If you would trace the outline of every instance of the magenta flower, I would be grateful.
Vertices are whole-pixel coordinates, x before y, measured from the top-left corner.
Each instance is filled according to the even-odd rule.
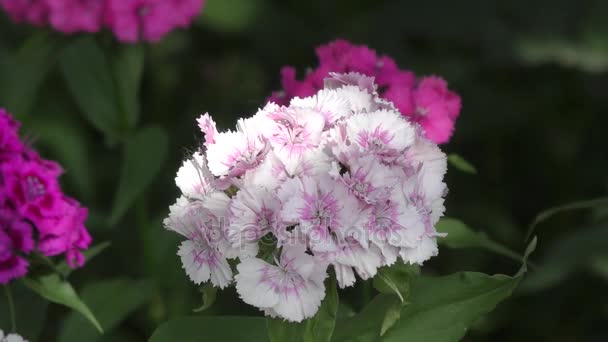
[[[0,7],[4,9],[15,22],[25,22],[38,26],[48,24],[56,30],[66,34],[72,34],[82,32],[94,33],[99,31],[103,28],[109,28],[120,41],[131,43],[143,41],[157,42],[174,29],[188,27],[202,9],[205,0],[0,0]]]
[[[26,274],[29,263],[22,255],[32,251],[34,244],[31,226],[16,213],[7,208],[4,208],[0,210],[0,284],[5,284],[14,279],[20,278]]]
[[[455,122],[460,113],[461,105],[460,97],[448,89],[446,81],[436,76],[417,79],[413,72],[399,69],[393,59],[387,56],[377,56],[376,52],[365,46],[354,45],[344,40],[337,40],[325,45],[320,46],[315,50],[319,61],[318,67],[308,73],[302,81],[296,79],[296,70],[292,67],[284,67],[281,72],[282,91],[275,93],[268,99],[281,105],[287,105],[292,98],[311,96],[324,87],[324,80],[331,72],[338,73],[356,72],[374,78],[378,88],[379,95],[386,100],[391,101],[402,114],[423,127],[427,138],[437,143],[445,143],[449,141],[454,129]]]
[[[158,41],[175,28],[182,27],[187,27],[200,12],[203,5],[203,0],[106,0],[105,21],[106,25],[111,29],[119,40],[125,42],[136,42],[140,40],[152,41],[153,42]]]
[[[21,142],[18,135],[19,124],[4,110],[0,108],[0,282],[7,282],[26,274],[28,265],[26,255],[34,250],[47,256],[64,255],[71,267],[83,266],[84,260],[82,251],[88,248],[92,239],[84,226],[89,211],[75,200],[68,197],[62,192],[57,179],[63,171],[58,163],[40,158],[38,153]]]

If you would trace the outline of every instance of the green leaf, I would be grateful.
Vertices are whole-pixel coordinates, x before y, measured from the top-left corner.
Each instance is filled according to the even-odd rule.
[[[83,289],[82,294],[83,301],[89,304],[92,311],[95,312],[98,319],[105,332],[110,332],[124,320],[133,312],[147,302],[151,297],[153,290],[152,284],[150,282],[143,280],[136,281],[127,279],[117,279],[107,281],[97,282],[87,286]],[[62,342],[95,341],[101,337],[99,333],[83,322],[83,317],[72,313],[66,319],[58,341]]]
[[[264,342],[268,341],[265,319],[261,317],[212,316],[195,316],[191,317],[184,317],[170,320],[162,324],[153,334],[148,342],[200,342],[219,341],[242,342]]]
[[[85,36],[76,40],[65,48],[61,56],[61,69],[70,91],[84,116],[92,125],[105,134],[109,141],[115,141],[120,137],[124,128],[120,119],[120,108],[117,98],[117,93],[112,76],[110,65],[102,50],[91,36]]]
[[[83,252],[85,258],[85,262],[88,262],[96,256],[102,252],[111,245],[112,242],[106,241],[95,245]],[[62,274],[65,277],[69,276],[74,269],[69,266],[65,260],[57,264],[56,270]]]
[[[99,332],[103,331],[99,323],[96,318],[84,302],[79,297],[71,285],[66,281],[62,280],[58,274],[51,274],[33,278],[27,277],[23,278],[23,283],[32,290],[44,298],[52,302],[66,306],[75,310],[83,315]]]
[[[36,342],[44,324],[47,312],[48,302],[27,288],[19,282],[11,282],[10,288],[15,304],[17,331],[15,331],[31,342]],[[3,292],[0,289],[0,329],[3,329],[5,333],[9,331],[7,328],[11,327],[11,320],[9,315],[7,299]]]
[[[420,272],[419,266],[409,265],[400,261],[391,266],[387,266],[380,268],[373,280],[374,287],[380,292],[389,294],[393,293],[397,296],[402,304],[405,304],[410,292],[410,286],[412,281],[417,277]]]
[[[202,294],[202,299],[203,303],[200,307],[193,310],[195,312],[201,312],[208,309],[209,308],[213,305],[216,299],[218,288],[213,286],[210,284],[205,284],[200,290]]]
[[[144,67],[144,45],[140,44],[121,44],[118,51],[112,60],[112,65],[119,99],[122,110],[125,123],[127,127],[132,128],[136,126],[139,113],[139,89]]]
[[[523,258],[523,264],[515,276],[497,275],[492,276],[474,272],[463,272],[441,277],[418,277],[414,283],[410,298],[410,303],[401,310],[398,318],[388,330],[383,329],[387,311],[394,310],[394,306],[397,301],[393,295],[380,294],[366,306],[362,312],[352,318],[337,323],[334,342],[347,341],[431,341],[436,342],[461,340],[468,328],[481,317],[494,309],[496,305],[511,295],[512,291],[517,287],[527,268],[527,258],[536,247],[536,237],[529,245]],[[394,319],[397,314],[393,312],[390,316]]]
[[[110,225],[115,225],[139,196],[143,193],[146,188],[154,179],[160,170],[167,155],[168,149],[168,138],[165,132],[159,127],[152,126],[142,129],[126,143],[124,153],[121,174],[118,189],[116,193],[110,221]]]
[[[60,47],[60,43],[58,39],[47,32],[40,32],[40,31],[29,38],[19,50],[13,55],[8,57],[5,65],[3,65],[5,70],[0,70],[0,103],[6,108],[19,118],[27,115],[36,98],[36,93],[49,71],[52,67],[56,60],[55,55]]]
[[[457,154],[449,154],[448,158],[448,162],[457,169],[463,172],[471,174],[477,174],[477,171],[475,167],[461,156]]]
[[[552,217],[557,214],[568,211],[582,209],[588,209],[602,207],[608,207],[608,197],[601,197],[603,198],[590,199],[592,200],[579,201],[555,207],[545,210],[538,214],[530,225],[526,234],[525,240],[528,240],[535,230],[538,225]]]
[[[288,322],[281,319],[267,318],[268,334],[271,342],[281,342],[285,341],[296,342],[302,341],[309,342],[327,342],[331,341],[335,325],[339,299],[337,292],[336,281],[334,276],[327,280],[326,289],[326,296],[322,302],[318,312],[311,318],[299,323]]]
[[[441,233],[447,233],[446,237],[437,239],[439,243],[448,247],[456,249],[467,248],[479,248],[519,261],[522,257],[510,249],[492,240],[483,232],[475,232],[462,222],[456,219],[450,218],[441,218],[437,225],[437,231]]]
[[[206,5],[199,22],[204,25],[220,31],[229,32],[237,32],[245,30],[255,19],[260,10],[263,10],[265,0],[225,0],[221,1],[210,2]]]
[[[394,302],[393,304],[389,306],[385,313],[384,318],[382,322],[380,332],[380,336],[383,336],[386,332],[389,329],[397,323],[401,316],[401,311],[405,303],[398,302]]]

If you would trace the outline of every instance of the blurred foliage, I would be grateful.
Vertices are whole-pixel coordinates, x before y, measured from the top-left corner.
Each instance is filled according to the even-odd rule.
[[[9,108],[23,123],[23,132],[47,157],[59,160],[66,170],[63,187],[91,209],[88,225],[97,243],[111,240],[112,246],[69,277],[107,332],[96,341],[146,341],[160,324],[151,341],[168,341],[176,330],[184,334],[178,341],[266,340],[266,320],[259,318],[216,317],[211,315],[260,316],[257,310],[240,302],[234,290],[219,291],[212,306],[194,314],[192,310],[201,306],[201,293],[186,277],[176,254],[179,237],[163,230],[161,222],[178,193],[173,181],[181,160],[195,149],[202,138],[194,121],[199,114],[210,111],[222,129],[232,126],[238,117],[254,113],[271,91],[279,88],[279,68],[288,63],[302,72],[315,64],[314,47],[337,38],[348,39],[394,57],[401,66],[422,74],[441,74],[463,98],[463,109],[453,140],[443,149],[460,155],[456,167],[476,166],[475,176],[450,167],[448,182],[447,215],[468,223],[440,249],[440,255],[422,268],[423,277],[406,290],[427,295],[432,287],[446,300],[470,298],[458,293],[474,280],[479,285],[469,292],[471,301],[460,302],[485,313],[513,289],[515,278],[467,273],[446,274],[462,271],[513,274],[518,263],[501,255],[524,250],[526,229],[541,210],[577,201],[606,196],[608,188],[608,148],[605,137],[608,118],[608,5],[601,0],[426,1],[351,1],[208,0],[206,9],[191,29],[174,32],[158,44],[120,46],[108,32],[92,36],[65,37],[50,31],[14,24],[0,13],[0,105]],[[437,320],[454,323],[438,332],[447,341],[465,333],[458,328],[474,324],[467,333],[466,341],[595,341],[608,339],[608,304],[605,294],[608,278],[608,208],[603,204],[590,210],[564,211],[538,226],[539,246],[521,288],[486,317],[458,315],[460,306],[432,306],[416,301],[386,317],[365,304],[378,294],[369,281],[343,291],[337,311],[336,336],[352,336],[349,322],[378,325],[389,339],[404,331],[425,332],[415,325],[417,314],[437,314]],[[48,305],[18,284],[13,286],[19,330],[33,341],[94,341],[97,335],[82,317],[56,305]],[[399,297],[386,292],[372,301],[392,306]],[[0,325],[7,324],[4,297],[0,296]],[[393,326],[397,312],[405,322]],[[110,305],[120,313],[108,315]],[[361,320],[368,313],[373,319]]]

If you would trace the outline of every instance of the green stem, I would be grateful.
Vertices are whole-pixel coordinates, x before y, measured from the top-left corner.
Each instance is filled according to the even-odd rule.
[[[11,328],[13,332],[17,332],[16,317],[16,312],[15,308],[14,301],[11,290],[8,284],[4,286],[5,292],[7,299],[11,324]]]

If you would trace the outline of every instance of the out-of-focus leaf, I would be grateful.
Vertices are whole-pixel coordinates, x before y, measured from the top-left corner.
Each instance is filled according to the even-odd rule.
[[[380,294],[357,315],[350,319],[338,322],[334,341],[425,341],[448,342],[460,340],[465,334],[468,328],[481,317],[494,309],[496,305],[511,295],[512,291],[516,288],[527,269],[527,258],[536,247],[536,239],[533,239],[524,255],[522,266],[515,276],[497,275],[492,276],[474,272],[462,272],[440,277],[420,277],[415,280],[410,299],[410,303],[401,310],[399,319],[380,337],[387,310],[393,309],[397,298],[390,295]]]
[[[18,282],[14,282],[10,284],[11,291],[15,305],[17,330],[18,333],[31,342],[36,342],[44,324],[48,305],[48,302]],[[8,310],[8,305],[6,297],[0,290],[0,328],[6,333],[11,325],[11,321]]]
[[[515,260],[521,260],[521,256],[508,248],[492,240],[483,232],[475,232],[462,222],[456,219],[450,218],[442,218],[437,225],[437,231],[441,233],[447,233],[447,236],[438,239],[439,243],[448,247],[457,249],[462,248],[481,248]]]
[[[114,77],[116,81],[117,91],[125,122],[128,127],[132,128],[136,126],[139,113],[139,89],[144,67],[144,46],[141,44],[122,44],[112,60],[112,65],[114,73]]]
[[[388,307],[385,313],[384,318],[381,325],[380,332],[380,336],[383,336],[386,332],[389,329],[396,323],[397,323],[401,316],[401,311],[405,304],[400,302],[395,302]]]
[[[277,318],[267,318],[268,335],[271,342],[281,342],[285,341],[298,342],[327,342],[331,341],[335,325],[339,301],[335,277],[332,276],[326,283],[326,294],[317,313],[311,318],[299,323],[293,323]]]
[[[578,229],[568,235],[556,240],[555,244],[551,246],[534,271],[521,283],[521,290],[527,292],[533,292],[548,288],[557,284],[575,271],[587,268],[599,258],[606,256],[606,241],[608,241],[608,226],[604,224],[586,229]]]
[[[374,287],[381,293],[394,294],[398,297],[401,303],[405,304],[410,293],[410,286],[412,281],[419,275],[420,271],[419,267],[414,265],[409,265],[399,261],[393,265],[380,268],[373,280]]]
[[[582,209],[586,209],[602,207],[608,207],[608,197],[604,197],[600,198],[594,199],[589,200],[579,201],[555,207],[545,210],[538,214],[530,225],[526,234],[526,241],[533,234],[537,226],[548,219],[557,214],[568,211]]]
[[[225,0],[221,1],[208,2],[205,7],[199,23],[212,27],[217,30],[228,32],[240,32],[247,28],[250,23],[255,19],[260,10],[263,10],[264,0]]]
[[[106,241],[95,245],[83,252],[85,258],[85,262],[91,262],[89,261],[98,255],[111,245],[112,242]],[[74,270],[69,266],[65,260],[57,264],[56,270],[62,274],[65,277],[69,276]]]
[[[203,303],[200,307],[193,310],[195,312],[201,312],[211,307],[215,301],[215,300],[217,296],[218,288],[209,284],[205,284],[200,290],[202,294],[202,299]]]
[[[60,47],[60,42],[56,37],[47,32],[38,32],[28,39],[22,47],[13,55],[8,57],[1,70],[0,79],[0,102],[1,106],[6,108],[10,111],[18,118],[27,115],[36,98],[36,93],[51,68],[56,61],[55,56]]]
[[[61,56],[61,66],[63,74],[71,93],[79,106],[82,113],[91,124],[106,135],[109,141],[114,141],[120,137],[125,128],[120,119],[120,107],[110,65],[104,53],[91,36],[87,36],[78,39],[65,48]]]
[[[516,49],[521,59],[532,64],[538,64],[552,62],[566,66],[579,68],[585,71],[593,73],[599,73],[608,70],[608,46],[597,44],[592,41],[587,40],[583,41],[570,41],[544,37],[545,38],[530,38],[522,40],[518,43]]]
[[[152,286],[150,282],[143,280],[136,281],[125,279],[118,279],[114,280],[97,282],[84,288],[82,292],[82,298],[96,315],[105,332],[111,331],[134,311],[145,303],[150,297],[152,293]],[[84,323],[82,317],[73,313],[67,317],[60,335],[60,342],[96,341],[100,338],[100,334],[89,326]]]
[[[216,341],[247,342],[265,342],[269,340],[267,334],[265,319],[261,317],[208,316],[194,316],[179,318],[165,322],[155,331],[148,342],[203,342]]]
[[[75,310],[82,314],[99,332],[103,331],[99,323],[94,315],[83,301],[79,297],[71,285],[66,281],[62,280],[58,274],[49,274],[34,278],[28,277],[23,278],[23,283],[32,290],[34,291],[44,298],[52,302],[66,306]]]
[[[137,198],[154,179],[160,170],[168,151],[168,138],[165,132],[159,127],[152,126],[142,129],[137,134],[127,141],[124,151],[122,167],[119,185],[116,194],[110,220],[111,225],[115,225]]]
[[[604,254],[606,255],[599,255],[593,258],[589,266],[592,272],[602,277],[608,281],[608,254]]]
[[[466,160],[461,156],[457,154],[449,154],[448,158],[448,162],[457,169],[463,172],[473,174],[477,174],[477,170],[471,163]]]

